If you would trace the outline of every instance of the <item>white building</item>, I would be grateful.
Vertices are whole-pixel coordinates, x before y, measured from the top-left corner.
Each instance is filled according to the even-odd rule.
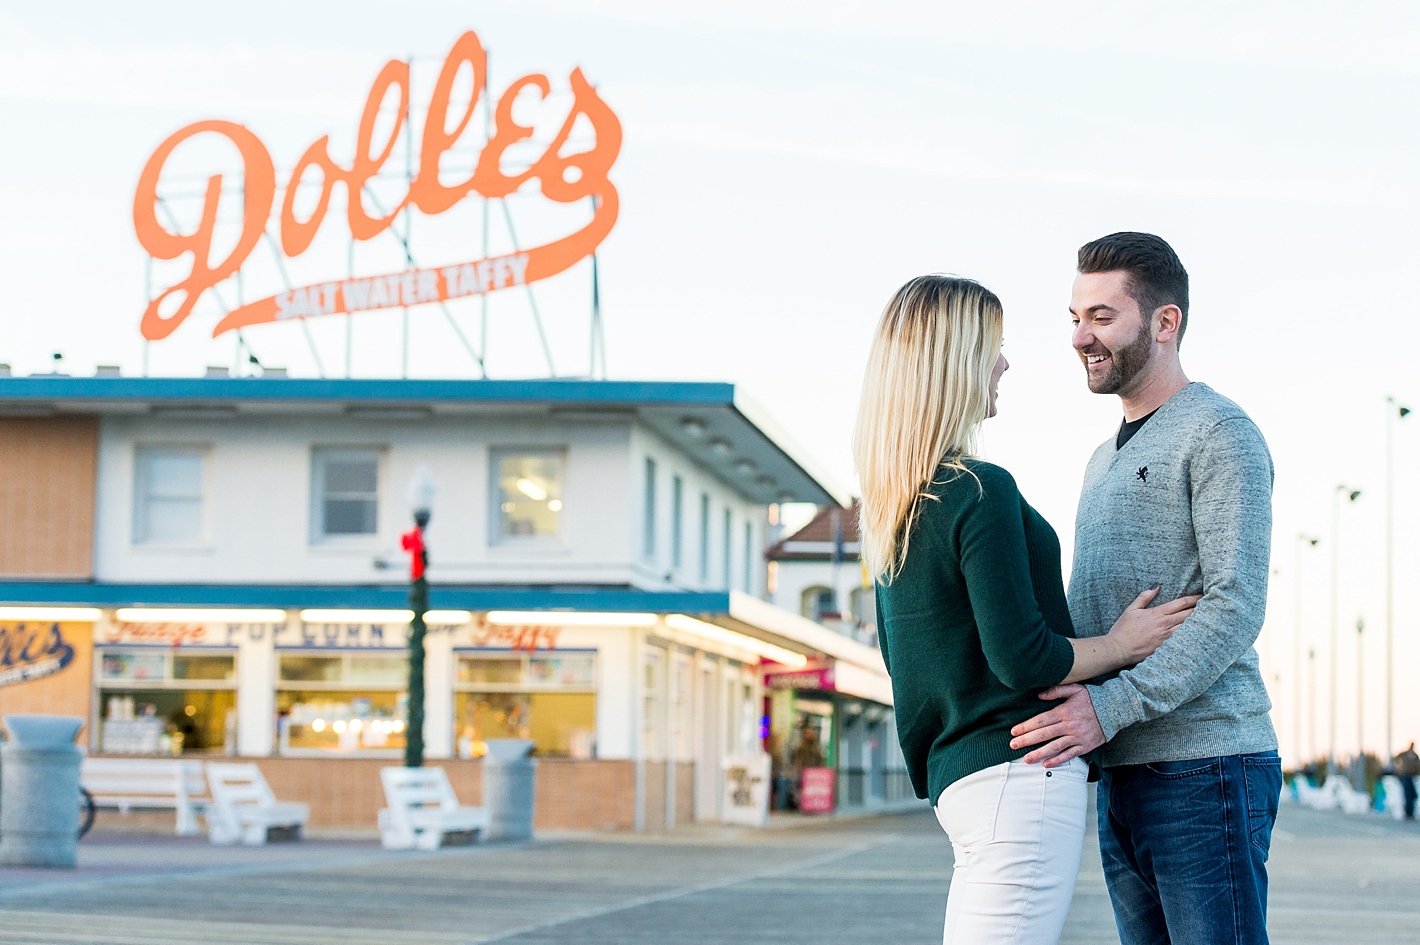
[[[472,764],[488,737],[531,737],[542,760],[538,817],[545,824],[639,826],[688,819],[756,819],[763,806],[764,670],[799,668],[832,658],[861,696],[890,705],[886,675],[876,650],[764,603],[766,507],[780,501],[835,501],[804,461],[774,440],[731,385],[568,381],[451,381],[0,377],[0,430],[36,457],[6,472],[0,600],[17,628],[51,622],[75,657],[91,750],[221,752],[260,758],[269,777],[299,784],[310,764],[396,758],[403,745],[407,577],[399,536],[412,526],[405,492],[418,467],[428,466],[439,491],[426,536],[432,558],[425,736],[428,757]],[[0,711],[24,703],[71,671],[0,687]],[[595,781],[600,802],[584,810],[573,807]],[[37,534],[60,550],[40,554],[26,543]]]

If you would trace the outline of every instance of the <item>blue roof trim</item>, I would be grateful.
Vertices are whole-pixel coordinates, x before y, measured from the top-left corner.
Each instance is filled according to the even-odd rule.
[[[123,401],[130,400],[195,402],[230,401],[331,401],[383,403],[396,402],[476,402],[644,405],[674,404],[733,405],[734,385],[726,383],[565,380],[554,379],[490,380],[223,378],[83,378],[56,376],[23,377],[0,377],[0,401]]]
[[[118,607],[145,606],[301,608],[402,609],[408,608],[408,587],[401,585],[224,585],[71,583],[57,582],[0,582],[0,603],[8,605],[44,605]],[[618,587],[434,586],[430,587],[430,607],[436,609],[495,610],[573,610],[603,612],[632,612],[721,614],[729,611],[728,592],[667,591],[657,592]]]

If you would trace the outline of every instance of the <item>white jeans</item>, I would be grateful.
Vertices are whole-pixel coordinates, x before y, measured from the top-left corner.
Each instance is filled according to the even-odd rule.
[[[1082,856],[1087,800],[1087,764],[1078,758],[1052,770],[1015,761],[993,766],[954,782],[942,792],[934,811],[952,843],[955,859],[946,912],[943,945],[1053,945],[1059,939],[1071,901]]]

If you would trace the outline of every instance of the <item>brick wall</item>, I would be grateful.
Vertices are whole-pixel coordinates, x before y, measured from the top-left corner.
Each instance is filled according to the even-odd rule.
[[[0,418],[0,577],[30,577],[91,578],[97,458],[98,420],[92,417],[57,418]]]
[[[378,811],[385,805],[379,769],[398,762],[391,759],[270,757],[256,760],[276,796],[280,799],[311,804],[311,828],[376,829]],[[535,788],[535,828],[540,829],[631,829],[634,825],[634,762],[550,758],[539,760]],[[482,802],[482,763],[476,760],[442,759],[428,762],[445,770],[462,804],[476,806]]]

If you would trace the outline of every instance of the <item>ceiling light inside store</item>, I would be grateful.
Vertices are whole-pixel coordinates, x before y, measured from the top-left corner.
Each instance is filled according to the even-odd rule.
[[[553,611],[491,611],[486,616],[487,622],[494,625],[535,626],[629,627],[644,627],[654,625],[658,619],[655,614],[636,613],[559,612]]]
[[[413,618],[413,611],[406,610],[306,609],[301,611],[299,615],[301,620],[308,623],[346,623],[369,624],[388,624],[409,623]]]
[[[791,667],[802,668],[809,662],[805,656],[756,638],[681,614],[670,614],[665,619],[666,626],[674,629],[738,648]]]
[[[704,422],[694,417],[686,417],[681,420],[681,427],[684,433],[689,437],[693,439],[699,439],[706,433],[706,426]]]
[[[96,608],[72,607],[0,607],[0,620],[13,621],[25,621],[90,622],[97,621],[102,615],[102,611]]]
[[[425,624],[454,625],[461,625],[472,621],[472,613],[465,610],[430,610],[425,613]]]
[[[547,499],[548,495],[547,490],[534,481],[526,478],[519,478],[516,482],[516,486],[519,491],[535,501],[543,501]]]
[[[127,623],[285,623],[287,618],[286,611],[277,609],[229,609],[207,608],[120,608],[114,613],[117,621]]]

